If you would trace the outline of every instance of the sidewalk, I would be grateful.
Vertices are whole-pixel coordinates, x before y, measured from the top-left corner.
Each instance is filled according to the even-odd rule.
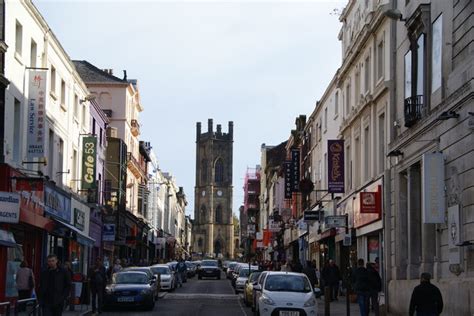
[[[338,301],[334,301],[330,303],[330,315],[333,316],[346,316],[346,299],[344,296],[340,296]],[[350,315],[353,316],[357,316],[360,314],[358,304],[354,303],[350,303]],[[321,300],[318,300],[318,315],[323,316],[325,313],[324,297],[322,297]]]
[[[78,316],[87,315],[91,315],[90,305],[75,305],[75,309],[74,311],[70,311],[68,310],[63,312],[63,316]]]

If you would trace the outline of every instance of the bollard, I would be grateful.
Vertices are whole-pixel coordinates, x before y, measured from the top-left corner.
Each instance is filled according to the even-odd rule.
[[[330,316],[330,308],[331,292],[331,288],[327,286],[326,285],[324,289],[325,305],[325,310],[324,315],[326,316]]]
[[[349,282],[346,287],[346,316],[350,316],[350,289]]]

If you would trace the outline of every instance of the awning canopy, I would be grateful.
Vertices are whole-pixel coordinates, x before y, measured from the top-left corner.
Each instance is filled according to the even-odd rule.
[[[65,227],[76,233],[76,241],[85,246],[92,247],[95,243],[95,239],[92,238],[84,234],[84,233],[74,226],[64,222],[55,219],[55,222],[60,225]]]
[[[0,244],[1,246],[10,247],[16,247],[17,245],[13,233],[11,232],[0,229]]]

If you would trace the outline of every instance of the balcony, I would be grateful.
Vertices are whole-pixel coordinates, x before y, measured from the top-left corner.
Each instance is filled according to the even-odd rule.
[[[130,170],[134,175],[137,179],[144,176],[139,162],[133,155],[131,152],[128,152],[127,155],[127,165]]]
[[[405,99],[404,104],[404,111],[405,127],[410,127],[417,123],[416,122],[422,118],[423,110],[424,106],[423,101],[423,95],[417,95]]]
[[[140,126],[137,120],[136,119],[132,119],[131,122],[131,132],[133,136],[138,137],[136,136],[140,135]]]

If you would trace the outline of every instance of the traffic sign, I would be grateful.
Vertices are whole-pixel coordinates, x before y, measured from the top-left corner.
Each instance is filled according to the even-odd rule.
[[[333,216],[329,216],[325,217],[325,224],[326,228],[333,228],[346,227],[346,215],[337,215]]]

